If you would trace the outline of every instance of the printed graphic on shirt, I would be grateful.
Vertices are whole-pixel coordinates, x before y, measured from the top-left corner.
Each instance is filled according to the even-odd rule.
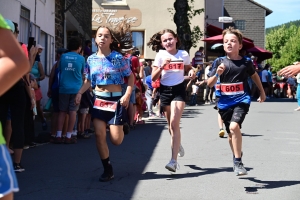
[[[119,53],[115,51],[112,51],[107,57],[101,56],[97,56],[96,54],[92,54],[92,55],[88,57],[85,69],[86,78],[91,81],[93,88],[97,85],[108,85],[115,84],[119,85],[124,83],[124,77],[126,77],[130,76],[131,72],[130,66],[128,64],[127,60],[123,58],[123,56]]]

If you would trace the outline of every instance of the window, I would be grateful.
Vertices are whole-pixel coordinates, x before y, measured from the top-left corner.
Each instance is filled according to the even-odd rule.
[[[241,30],[245,30],[245,20],[235,20],[235,28]]]
[[[134,46],[138,49],[139,49],[140,53],[140,57],[143,58],[144,58],[144,31],[132,31],[132,35],[133,45]]]
[[[40,40],[39,44],[43,46],[44,48],[44,49],[40,55],[41,57],[41,62],[43,66],[44,70],[46,76],[49,76],[54,62],[54,37],[50,35],[43,31],[41,31]]]
[[[20,33],[19,34],[19,41],[26,44],[28,43],[28,39],[30,30],[30,10],[26,9],[25,7],[21,6],[20,22],[19,29]]]
[[[112,5],[123,6],[127,6],[126,0],[104,0],[102,4],[100,4],[105,6],[106,5]]]
[[[31,37],[34,37],[37,45],[38,43],[39,45],[40,39],[40,27],[36,25],[33,23],[31,23],[30,26],[30,33]]]

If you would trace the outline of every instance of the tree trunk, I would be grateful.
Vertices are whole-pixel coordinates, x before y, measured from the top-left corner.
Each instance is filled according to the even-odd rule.
[[[191,31],[189,23],[188,14],[187,16],[188,10],[188,0],[175,0],[174,5],[175,12],[174,17],[174,21],[177,27],[177,33],[180,40],[182,44],[181,45],[180,49],[186,50],[188,53],[192,46],[191,37]]]

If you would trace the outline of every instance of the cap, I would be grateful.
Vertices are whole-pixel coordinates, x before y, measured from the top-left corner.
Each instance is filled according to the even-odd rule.
[[[68,49],[62,48],[58,48],[56,52],[56,53],[61,54],[65,53],[67,50]]]
[[[6,22],[10,28],[13,33],[15,32],[15,27],[14,23],[10,20],[9,19],[5,19]]]
[[[39,49],[43,49],[45,48],[41,45],[39,44],[38,43],[36,47]]]

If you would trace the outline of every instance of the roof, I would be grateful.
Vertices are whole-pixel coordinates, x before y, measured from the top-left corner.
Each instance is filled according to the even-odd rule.
[[[250,2],[266,10],[266,16],[267,16],[273,12],[273,11],[266,7],[260,4],[253,0],[247,0]]]

